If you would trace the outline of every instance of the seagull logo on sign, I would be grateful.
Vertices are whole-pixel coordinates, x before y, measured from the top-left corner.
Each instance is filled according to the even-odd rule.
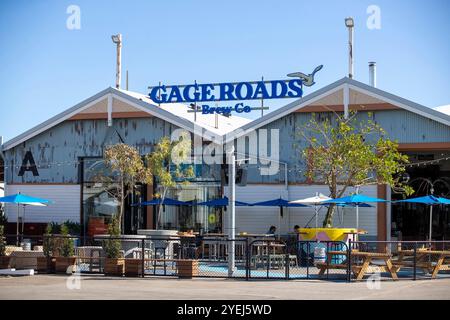
[[[288,77],[299,77],[303,84],[304,85],[309,87],[315,84],[314,79],[315,74],[323,68],[323,65],[320,65],[316,67],[312,73],[307,75],[301,72],[298,72],[287,74]]]

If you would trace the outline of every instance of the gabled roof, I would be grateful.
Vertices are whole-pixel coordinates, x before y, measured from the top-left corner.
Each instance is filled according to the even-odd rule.
[[[167,104],[159,106],[149,99],[146,95],[109,87],[66,110],[60,113],[3,144],[2,150],[7,150],[49,129],[83,111],[105,99],[110,95],[114,98],[124,102],[138,109],[189,131],[194,133],[194,113],[188,112],[189,107],[178,103],[176,107]],[[215,114],[204,115],[198,112],[195,124],[199,126],[203,129],[203,137],[207,139],[219,139],[225,134],[250,121],[251,120],[236,116],[226,117],[218,114],[218,128],[215,127]]]
[[[203,138],[228,142],[294,112],[338,91],[347,87],[352,90],[359,92],[406,110],[423,116],[448,126],[450,126],[450,115],[440,112],[355,80],[345,77],[310,94],[252,121],[248,119],[233,115],[229,117],[218,115],[218,128],[214,127],[215,119],[215,114],[204,115],[198,112],[195,124],[203,129]],[[158,105],[149,99],[147,95],[109,87],[59,114],[17,136],[3,144],[2,150],[7,150],[25,141],[87,109],[110,95],[114,98],[124,102],[138,109],[194,133],[194,112],[188,112],[189,106],[182,104],[164,104]]]
[[[346,85],[349,89],[357,91],[398,107],[423,116],[441,123],[450,127],[450,115],[443,113],[400,97],[350,78],[345,77],[297,100],[267,114],[241,127],[227,135],[226,143],[281,118],[306,106],[311,105],[315,102],[337,91],[343,90]]]

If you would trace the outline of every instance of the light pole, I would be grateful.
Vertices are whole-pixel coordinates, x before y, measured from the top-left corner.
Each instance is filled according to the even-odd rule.
[[[346,18],[345,19],[345,24],[348,29],[348,33],[349,39],[348,38],[349,52],[349,78],[353,78],[353,33],[354,21],[352,17],[348,17]]]
[[[116,71],[116,88],[119,89],[120,89],[121,81],[121,56],[122,40],[122,36],[119,32],[119,34],[111,36],[113,43],[115,43],[117,48],[117,52]]]

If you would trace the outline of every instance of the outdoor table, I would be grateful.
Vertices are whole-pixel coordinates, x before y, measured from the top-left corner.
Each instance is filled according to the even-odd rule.
[[[394,280],[399,279],[396,273],[396,269],[393,265],[390,254],[384,253],[370,252],[352,251],[351,254],[352,258],[362,258],[363,262],[362,265],[357,265],[352,262],[351,269],[355,276],[357,280],[362,280],[366,273],[381,272],[389,272],[391,276]],[[347,252],[343,251],[327,251],[327,261],[324,263],[319,263],[315,265],[319,268],[319,275],[323,275],[327,269],[348,269],[348,261],[343,263],[337,264],[331,264],[332,257],[337,255],[341,256],[343,255],[347,256]],[[374,259],[378,259],[383,261],[385,265],[373,265],[372,263]]]
[[[397,280],[398,278],[395,267],[393,266],[391,258],[391,254],[374,252],[370,252],[352,251],[351,254],[352,258],[362,258],[363,262],[361,266],[352,264],[351,268],[355,275],[357,280],[362,280],[366,273],[381,272],[389,272],[393,280]],[[373,265],[372,263],[374,259],[378,259],[383,261],[385,265]]]
[[[324,262],[316,263],[316,266],[319,270],[319,276],[323,275],[327,269],[347,269],[348,267],[348,262],[345,261],[341,263],[335,264],[337,263],[332,263],[334,255],[335,256],[347,256],[347,252],[345,251],[331,251],[331,250],[327,252],[327,258],[326,262]]]
[[[267,261],[269,268],[274,264],[279,267],[283,266],[286,258],[286,254],[278,254],[276,250],[284,249],[286,244],[278,243],[264,242],[266,243],[260,243],[252,245],[255,246],[257,251],[255,256],[252,256],[251,261],[255,268],[256,268],[259,262],[263,264]]]
[[[445,262],[445,260],[450,258],[450,250],[432,250],[425,248],[420,248],[415,251],[416,259],[416,267],[422,268],[426,272],[431,272],[431,278],[435,279],[439,271],[446,271],[450,270],[450,264]],[[415,262],[408,261],[404,261],[405,256],[414,256],[414,249],[408,249],[406,250],[398,250],[398,259],[393,262],[395,268],[397,273],[402,267],[413,267]],[[432,255],[437,256],[437,261],[433,262],[429,259]]]
[[[206,235],[208,236],[203,236],[202,245],[202,255],[204,258],[205,254],[205,247],[208,246],[208,259],[220,260],[221,258],[225,256],[226,252],[226,245],[227,243],[222,236],[214,236]]]

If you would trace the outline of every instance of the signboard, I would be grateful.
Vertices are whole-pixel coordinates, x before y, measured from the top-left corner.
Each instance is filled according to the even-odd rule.
[[[172,103],[195,103],[195,108],[197,103],[202,102],[231,101],[260,100],[286,98],[301,98],[303,94],[303,86],[312,86],[314,83],[314,76],[316,72],[323,68],[321,64],[310,74],[306,74],[299,72],[286,75],[295,79],[244,82],[208,83],[198,84],[195,80],[194,84],[184,85],[174,85],[170,86],[162,85],[150,87],[149,98],[157,104]],[[195,110],[206,114],[211,113],[219,113],[228,114],[232,112],[242,113],[261,108],[252,108],[241,103],[237,103],[226,107],[211,107],[206,104],[201,106],[199,110]]]

